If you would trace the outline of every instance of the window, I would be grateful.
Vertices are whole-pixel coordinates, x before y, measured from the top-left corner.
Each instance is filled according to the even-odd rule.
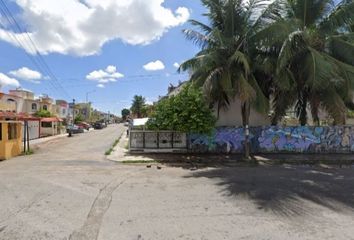
[[[32,110],[37,110],[37,104],[36,103],[32,103]]]
[[[62,115],[65,115],[66,113],[66,109],[62,109]]]
[[[15,123],[8,123],[8,140],[12,140],[17,139],[17,124]]]
[[[47,105],[43,105],[43,110],[46,110],[47,112],[48,108]]]
[[[41,126],[44,128],[51,128],[52,127],[52,123],[50,122],[41,122]]]

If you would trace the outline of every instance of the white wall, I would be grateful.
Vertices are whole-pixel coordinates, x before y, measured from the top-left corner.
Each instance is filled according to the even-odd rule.
[[[28,121],[29,130],[29,134],[30,140],[35,139],[41,138],[40,137],[39,132],[40,124],[39,126],[39,122],[38,120],[34,120],[32,121]],[[24,138],[24,130],[22,130],[23,134],[23,140]],[[24,129],[24,125],[22,123],[22,129]]]
[[[217,127],[226,126],[242,126],[241,104],[239,99],[235,99],[234,101],[231,101],[229,106],[227,110],[225,110],[221,108],[219,114],[219,118],[217,121],[216,125]],[[251,109],[250,118],[250,126],[255,126],[270,125],[270,121],[269,117],[261,114]],[[215,108],[215,115],[217,115],[217,111]]]

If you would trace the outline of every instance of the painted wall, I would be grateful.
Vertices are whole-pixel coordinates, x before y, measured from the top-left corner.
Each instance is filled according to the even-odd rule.
[[[267,126],[265,127],[254,127],[250,128],[250,138],[251,148],[253,153],[275,153],[279,152],[290,153],[354,153],[354,126],[317,127],[287,127]],[[242,128],[217,128],[211,136],[199,135],[190,135],[190,149],[194,152],[234,153],[239,153],[243,152],[244,133]]]
[[[229,107],[226,109],[220,109],[219,116],[217,120],[216,125],[217,127],[221,127],[228,126],[226,127],[235,126],[240,126],[242,125],[241,104],[240,100],[236,98],[233,100],[231,100]],[[263,115],[259,113],[251,108],[250,119],[249,125],[252,126],[259,126],[270,125],[270,120],[268,116],[267,115]],[[214,112],[216,116],[217,114],[217,109],[214,109]]]
[[[0,140],[0,160],[7,159],[20,155],[22,150],[22,135],[21,122],[12,122],[10,123],[15,123],[17,126],[17,139],[9,140],[8,139],[8,124],[11,122],[0,121],[0,126],[2,129],[1,134],[2,132],[2,136]]]

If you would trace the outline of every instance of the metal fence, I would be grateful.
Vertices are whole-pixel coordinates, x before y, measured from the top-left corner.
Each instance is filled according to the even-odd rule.
[[[129,146],[130,150],[156,150],[179,149],[187,149],[187,137],[186,133],[177,132],[169,131],[151,131],[131,130],[129,137]]]

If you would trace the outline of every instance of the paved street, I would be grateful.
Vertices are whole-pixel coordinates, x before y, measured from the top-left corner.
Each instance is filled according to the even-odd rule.
[[[146,239],[157,240],[180,239],[346,239],[354,239],[354,169],[349,167],[340,169],[302,166],[280,166],[236,167],[232,168],[220,167],[208,168],[192,171],[187,167],[162,166],[160,171],[155,166],[148,168],[144,165],[123,165],[105,160],[104,153],[125,129],[120,124],[102,130],[89,132],[70,138],[62,138],[43,144],[36,154],[0,162],[0,239],[76,239],[127,240]]]

